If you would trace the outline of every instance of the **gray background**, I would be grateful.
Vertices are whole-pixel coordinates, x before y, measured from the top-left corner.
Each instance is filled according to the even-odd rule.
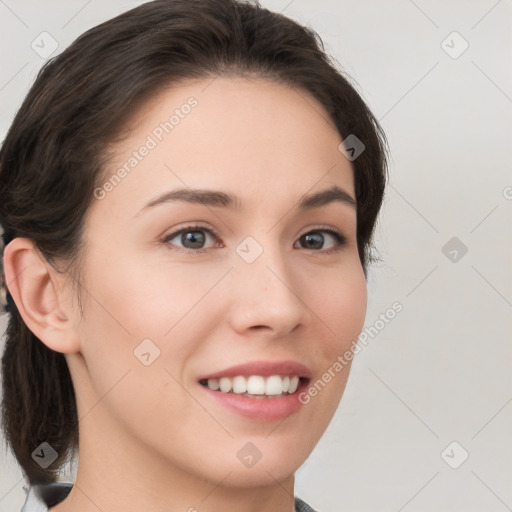
[[[437,1],[432,0],[346,1],[268,0],[261,4],[316,28],[329,51],[358,83],[360,91],[382,124],[391,143],[390,183],[375,237],[383,262],[371,270],[366,326],[372,326],[398,300],[404,309],[369,341],[356,357],[344,398],[328,430],[306,464],[298,471],[296,493],[321,512],[358,511],[512,511],[512,439],[509,432],[512,421],[511,323],[512,301],[512,181],[510,144],[512,140],[511,2],[507,0]],[[1,139],[44,60],[30,46],[44,30],[58,42],[58,53],[83,31],[142,2],[86,0],[61,2],[0,0],[1,65],[0,70]],[[0,451],[0,512],[19,510],[25,497],[21,472],[9,454]]]

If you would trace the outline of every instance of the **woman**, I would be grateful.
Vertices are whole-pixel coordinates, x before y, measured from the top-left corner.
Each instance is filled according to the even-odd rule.
[[[366,309],[366,279],[375,222],[383,199],[386,169],[384,133],[359,95],[325,55],[315,34],[292,20],[252,4],[228,0],[157,0],[137,7],[86,32],[41,71],[14,120],[2,146],[0,176],[0,222],[4,231],[4,268],[9,316],[2,366],[3,380],[2,424],[7,439],[31,486],[23,511],[86,512],[90,510],[304,511],[313,509],[294,495],[294,474],[315,447],[336,410],[347,381],[351,358],[339,359],[351,351],[363,326]],[[58,482],[59,470],[77,452],[79,460],[75,484]]]

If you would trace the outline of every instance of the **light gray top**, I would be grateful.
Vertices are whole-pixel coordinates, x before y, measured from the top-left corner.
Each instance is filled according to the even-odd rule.
[[[73,483],[57,482],[55,483],[30,486],[27,495],[26,500],[20,512],[48,512],[49,508],[61,502],[67,497],[73,486]],[[310,506],[295,496],[295,504],[296,512],[316,512]]]

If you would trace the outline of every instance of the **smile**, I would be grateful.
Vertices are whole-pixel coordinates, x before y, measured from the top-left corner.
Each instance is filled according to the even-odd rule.
[[[233,378],[226,377],[203,379],[199,383],[213,391],[219,391],[223,393],[230,393],[244,396],[252,398],[275,398],[289,395],[295,393],[299,385],[300,378],[296,375],[289,375],[283,376],[277,375],[273,375],[266,377],[259,375],[252,375],[247,377],[239,375]]]

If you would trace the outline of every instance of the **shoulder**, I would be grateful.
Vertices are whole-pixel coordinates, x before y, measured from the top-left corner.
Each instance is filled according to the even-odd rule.
[[[58,482],[53,483],[33,485],[29,487],[25,502],[22,507],[20,512],[47,512],[49,508],[61,502],[67,497],[73,486],[73,483]]]
[[[296,512],[316,512],[315,510],[306,503],[299,498],[295,496],[295,508]]]

